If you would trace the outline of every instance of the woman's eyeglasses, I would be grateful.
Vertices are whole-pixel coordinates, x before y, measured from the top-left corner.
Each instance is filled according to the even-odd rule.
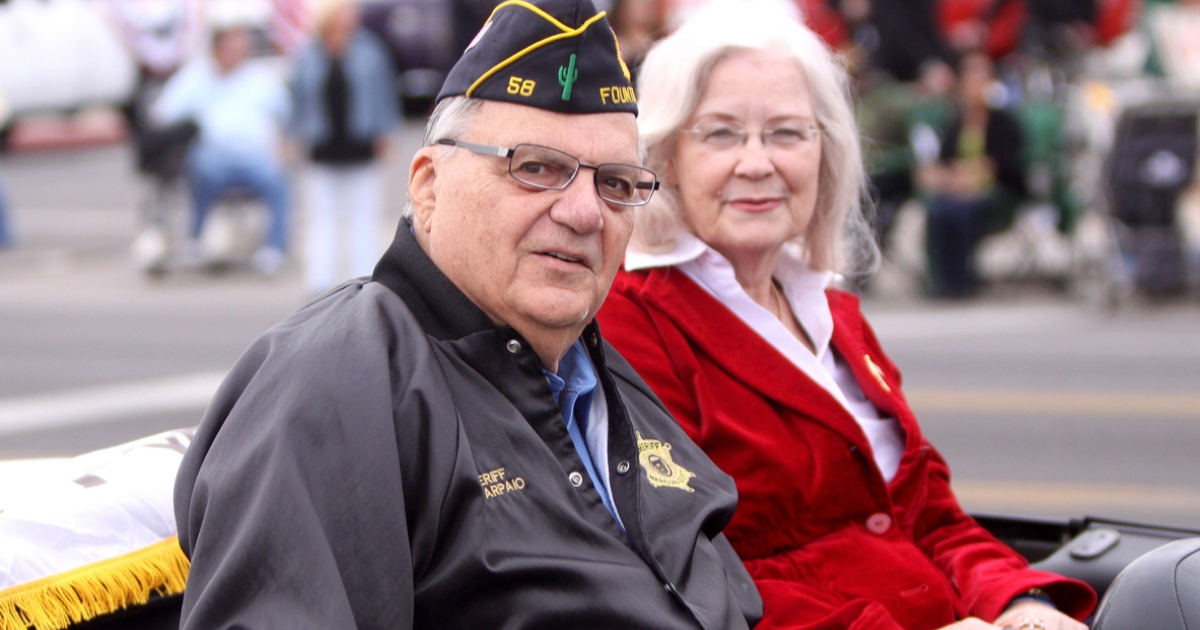
[[[797,150],[813,145],[820,138],[821,128],[819,124],[811,121],[790,121],[769,125],[761,131],[760,138],[764,147],[788,150]],[[741,124],[720,120],[701,121],[689,129],[681,131],[694,136],[703,146],[720,151],[732,149],[743,146],[751,135]]]
[[[518,181],[536,188],[551,190],[562,190],[569,186],[581,168],[593,169],[594,173],[594,185],[600,198],[611,203],[628,206],[645,205],[660,186],[655,173],[648,169],[630,164],[612,163],[593,165],[583,163],[577,158],[559,150],[535,144],[519,144],[512,148],[476,144],[441,138],[436,144],[464,148],[478,154],[509,158],[509,174]]]

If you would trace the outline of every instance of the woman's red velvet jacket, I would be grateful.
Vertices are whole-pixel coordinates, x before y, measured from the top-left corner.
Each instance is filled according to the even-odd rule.
[[[630,273],[621,271],[599,316],[603,334],[641,374],[692,438],[738,483],[739,507],[725,533],[743,559],[763,596],[765,616],[758,628],[888,628],[912,630],[938,628],[970,615],[992,621],[1013,598],[1034,588],[1046,590],[1062,611],[1082,619],[1095,606],[1095,593],[1083,583],[1028,568],[1026,560],[995,539],[962,510],[951,489],[948,465],[924,437],[901,391],[901,375],[881,349],[854,296],[832,289],[827,293],[834,320],[833,347],[847,360],[865,394],[881,410],[899,421],[907,437],[904,453],[894,480],[887,484],[876,465],[866,436],[846,410],[735,315],[683,273],[668,267]]]

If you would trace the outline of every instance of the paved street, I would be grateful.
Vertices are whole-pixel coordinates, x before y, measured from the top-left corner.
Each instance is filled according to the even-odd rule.
[[[976,303],[952,305],[927,304],[900,290],[866,298],[864,307],[886,349],[905,374],[905,389],[930,439],[951,463],[956,487],[969,510],[1058,517],[1096,515],[1200,528],[1200,304],[1196,300],[1164,305],[1133,304],[1112,316],[1092,312],[1051,291],[1011,289],[994,292]],[[72,455],[164,430],[196,424],[221,375],[255,337],[307,301],[295,266],[273,281],[237,272],[219,278],[180,273],[155,282],[140,276],[126,252],[138,229],[137,207],[146,187],[133,173],[127,148],[108,147],[1,156],[0,171],[10,194],[20,247],[0,254],[0,459]],[[397,134],[389,170],[388,229],[380,234],[383,246],[402,206],[408,159],[419,143],[419,129],[410,127]]]
[[[978,511],[1014,512],[1055,517],[1093,515],[1200,527],[1200,410],[1200,307],[1193,303],[1155,308],[1133,307],[1110,318],[1089,313],[1072,304],[1042,299],[1023,301],[1017,298],[955,308],[903,307],[868,302],[867,308],[885,347],[904,373],[906,392],[929,438],[950,461],[957,490],[966,506]]]

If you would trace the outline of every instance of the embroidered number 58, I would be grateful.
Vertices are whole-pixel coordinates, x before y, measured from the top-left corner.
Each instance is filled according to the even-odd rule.
[[[507,93],[512,94],[519,94],[526,97],[531,96],[536,84],[533,80],[522,79],[515,76],[510,76],[507,88]]]

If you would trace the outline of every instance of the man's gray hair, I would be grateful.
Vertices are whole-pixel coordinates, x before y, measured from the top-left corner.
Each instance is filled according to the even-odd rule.
[[[668,172],[677,136],[697,105],[709,75],[717,63],[736,50],[778,49],[797,61],[805,75],[822,136],[816,208],[806,232],[795,240],[813,270],[870,273],[878,267],[879,252],[863,212],[866,180],[847,73],[827,47],[810,29],[765,1],[752,2],[714,2],[650,50],[638,73],[639,128],[648,148],[648,167],[660,173]],[[676,189],[666,184],[645,207],[639,209],[629,250],[657,251],[686,230]]]
[[[440,139],[455,138],[468,128],[484,102],[482,99],[473,99],[462,96],[452,96],[438,103],[428,120],[426,126],[422,146],[427,147],[434,146]],[[410,199],[403,208],[402,215],[405,220],[411,222],[413,211]],[[440,148],[448,152],[452,151],[454,147],[446,146]]]

